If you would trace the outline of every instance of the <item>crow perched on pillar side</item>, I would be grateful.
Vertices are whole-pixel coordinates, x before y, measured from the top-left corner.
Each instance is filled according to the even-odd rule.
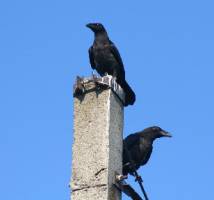
[[[123,141],[123,175],[127,175],[128,173],[132,175],[134,175],[134,171],[133,167],[137,170],[139,167],[145,165],[148,161],[151,155],[153,147],[153,142],[156,138],[165,137],[172,137],[169,133],[157,126],[153,126],[145,129],[143,131],[132,134],[126,137]],[[134,166],[131,165],[133,164]]]
[[[103,25],[99,23],[90,23],[86,25],[90,29],[94,32],[95,36],[95,37],[93,45],[89,48],[89,56],[90,62],[92,69],[96,69],[96,71],[101,75],[99,76],[103,76],[107,74],[111,75],[116,78],[117,83],[122,87],[125,93],[125,106],[132,105],[134,104],[135,100],[135,94],[131,88],[128,84],[125,79],[125,72],[122,60],[120,56],[119,52],[114,44],[109,38],[107,33]]]

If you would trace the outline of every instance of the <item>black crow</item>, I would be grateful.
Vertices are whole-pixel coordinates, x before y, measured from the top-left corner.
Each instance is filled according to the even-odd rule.
[[[123,175],[127,175],[128,173],[132,175],[134,175],[134,170],[136,170],[141,166],[145,165],[148,161],[151,155],[153,147],[153,142],[156,138],[165,137],[172,137],[169,133],[157,126],[153,126],[145,129],[143,131],[132,134],[126,137],[123,141]],[[135,169],[132,168],[134,167]]]
[[[94,33],[95,37],[93,45],[89,48],[89,56],[90,62],[92,69],[96,69],[96,71],[101,75],[99,76],[103,76],[107,74],[111,75],[116,78],[117,83],[122,87],[125,93],[125,106],[132,105],[134,104],[135,100],[135,94],[131,88],[128,84],[125,79],[125,72],[124,68],[123,63],[118,50],[114,44],[109,38],[107,33],[103,25],[99,23],[90,23],[86,25],[86,26],[91,29]]]

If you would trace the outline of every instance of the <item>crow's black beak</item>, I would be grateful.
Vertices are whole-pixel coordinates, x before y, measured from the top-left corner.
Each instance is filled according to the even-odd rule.
[[[172,137],[172,136],[169,132],[162,130],[161,133],[162,136],[165,137]]]
[[[94,27],[95,26],[91,23],[88,23],[87,25],[86,23],[86,27],[90,28],[92,31]]]

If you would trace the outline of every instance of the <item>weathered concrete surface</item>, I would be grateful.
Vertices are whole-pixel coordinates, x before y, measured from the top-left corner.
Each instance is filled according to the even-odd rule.
[[[89,92],[79,98],[74,97],[74,136],[72,168],[72,176],[71,187],[72,191],[71,200],[121,200],[121,195],[120,193],[113,184],[115,176],[115,171],[122,173],[122,143],[123,121],[123,106],[121,102],[111,89],[102,89],[98,92],[95,91],[96,87],[94,83],[88,83],[86,86],[86,90],[91,90]]]

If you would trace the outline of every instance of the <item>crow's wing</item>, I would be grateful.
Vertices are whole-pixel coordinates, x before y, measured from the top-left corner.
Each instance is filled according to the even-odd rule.
[[[124,67],[122,60],[122,59],[119,52],[117,48],[112,41],[109,40],[110,44],[110,49],[111,53],[112,53],[119,64],[123,69]]]
[[[89,52],[89,56],[90,62],[92,69],[95,69],[95,65],[93,51],[93,46],[91,46],[88,51]]]
[[[133,152],[135,155],[135,153],[138,148],[137,149],[135,148],[139,145],[140,137],[138,133],[135,133],[130,135],[123,140],[123,170],[123,174],[125,174],[125,175],[129,173],[133,175],[133,166],[129,163],[134,164],[135,168],[138,169],[139,167],[139,166],[135,161],[134,157],[133,156]]]
[[[125,138],[123,142],[123,143],[128,150],[132,148],[134,146],[138,144],[139,144],[140,138],[139,134],[137,133],[133,134],[132,134]]]

